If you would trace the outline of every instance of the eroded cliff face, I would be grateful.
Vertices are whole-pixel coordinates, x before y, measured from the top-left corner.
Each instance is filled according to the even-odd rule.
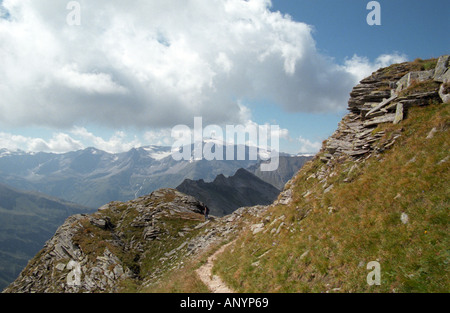
[[[384,123],[392,123],[397,124],[407,117],[408,109],[415,106],[425,106],[431,103],[447,102],[449,98],[447,92],[450,80],[450,72],[448,66],[450,56],[442,56],[438,60],[435,68],[424,71],[416,71],[415,69],[420,68],[420,63],[403,63],[379,70],[363,80],[352,90],[348,104],[349,112],[339,124],[338,128],[325,144],[324,149],[328,154],[324,155],[324,159],[338,158],[343,155],[349,155],[356,159],[374,152],[381,152],[392,145],[395,140],[396,134],[388,142],[384,142],[382,146],[373,144],[385,134],[381,131],[376,131],[377,126]]]
[[[357,164],[371,157],[376,156],[391,148],[402,134],[402,129],[387,133],[380,126],[388,124],[398,124],[408,117],[408,110],[413,107],[423,106],[439,103],[448,103],[450,99],[450,71],[449,67],[450,55],[444,55],[437,59],[424,61],[407,62],[380,69],[361,81],[352,91],[348,103],[349,113],[341,120],[336,131],[324,142],[321,150],[317,156],[325,165],[310,177],[319,178],[325,187],[325,191],[329,190],[334,187],[327,183],[327,178],[333,171],[335,164],[344,162],[350,159]],[[291,188],[293,179],[286,184],[287,188],[282,193],[280,202],[285,204],[290,201],[292,192]],[[424,67],[431,67],[431,69],[424,70]]]

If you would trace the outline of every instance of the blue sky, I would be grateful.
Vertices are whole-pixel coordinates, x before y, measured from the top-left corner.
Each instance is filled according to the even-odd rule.
[[[132,6],[119,0],[77,1],[80,11],[65,7],[69,1],[36,0],[31,2],[0,0],[0,83],[0,148],[61,152],[94,146],[111,152],[124,151],[132,147],[151,144],[171,145],[170,129],[177,124],[192,126],[194,116],[202,116],[206,124],[278,124],[281,129],[281,150],[290,153],[316,152],[322,141],[332,134],[345,112],[348,94],[356,82],[381,66],[417,58],[425,59],[450,53],[450,44],[448,40],[450,1],[392,0],[378,1],[381,7],[381,25],[369,26],[366,21],[368,0],[272,0],[248,0],[151,1],[135,0]],[[69,15],[80,13],[80,25],[69,25]]]
[[[304,22],[314,26],[315,30],[314,37],[320,50],[340,61],[355,54],[368,57],[374,59],[381,54],[397,51],[405,53],[412,58],[420,57],[424,59],[438,56],[449,53],[450,44],[447,38],[450,27],[450,2],[445,0],[432,0],[428,1],[412,0],[385,0],[378,1],[381,6],[381,26],[367,26],[366,17],[369,12],[366,8],[369,1],[363,0],[325,0],[303,1],[277,0],[273,3],[273,9],[290,14],[296,20]]]
[[[313,34],[319,51],[335,59],[338,64],[355,55],[364,56],[374,61],[379,55],[397,53],[406,56],[409,61],[418,58],[427,59],[450,53],[450,42],[447,37],[450,30],[450,1],[442,0],[421,1],[417,0],[400,0],[378,1],[381,6],[381,26],[369,26],[366,21],[367,14],[371,11],[366,9],[368,1],[362,0],[318,0],[310,1],[274,0],[272,9],[291,15],[294,20],[304,22],[314,27]],[[274,118],[290,130],[292,137],[301,136],[312,141],[324,140],[337,128],[337,124],[346,112],[345,110],[326,114],[287,114],[270,105],[255,114],[257,121],[261,122]]]

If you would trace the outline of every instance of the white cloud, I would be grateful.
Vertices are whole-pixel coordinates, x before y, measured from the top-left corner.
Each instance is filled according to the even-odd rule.
[[[322,143],[320,142],[315,141],[313,142],[308,139],[304,138],[301,135],[298,139],[298,142],[299,140],[301,147],[300,145],[299,153],[316,153],[321,149]]]
[[[380,56],[372,63],[368,58],[359,56],[355,54],[351,59],[347,59],[343,67],[346,71],[354,75],[358,82],[364,78],[370,75],[374,72],[380,68],[388,66],[395,63],[401,63],[407,61],[407,56],[402,54],[395,53],[393,54],[384,54]]]
[[[21,150],[29,152],[45,152],[62,153],[84,149],[88,147],[93,147],[111,153],[117,153],[127,151],[133,148],[140,147],[141,143],[137,138],[129,139],[125,132],[119,131],[116,132],[107,140],[95,135],[82,127],[75,127],[68,133],[59,132],[53,134],[50,139],[45,139],[38,137],[23,136],[4,132],[0,132],[0,148],[5,148],[12,151]]]
[[[228,126],[233,126],[233,130],[245,135],[245,143],[249,145],[256,146],[264,144],[258,141],[261,138],[256,138],[256,142],[250,135],[256,132],[256,136],[261,135],[263,131],[265,131],[269,141],[276,136],[281,139],[291,140],[288,129],[279,127],[278,129],[272,129],[269,124],[260,125],[252,120],[248,120],[244,123],[240,124],[231,124]],[[193,128],[186,125],[184,126],[186,127],[170,129],[163,129],[148,131],[143,135],[145,145],[171,146],[176,141],[181,138],[186,138],[191,137],[191,141],[193,141]],[[215,139],[226,144],[231,144],[244,143],[239,141],[242,138],[238,136],[231,138],[231,134],[227,134],[227,125],[222,126],[216,125],[207,125],[203,123],[202,128],[204,139]]]
[[[143,136],[145,141],[145,145],[169,146],[173,144],[173,139],[171,136],[171,130],[169,129],[162,129],[158,130],[154,130],[145,132]]]
[[[105,140],[102,138],[93,134],[83,127],[75,127],[71,132],[71,134],[82,139],[83,141],[87,142],[88,145],[107,152],[114,153],[122,152],[127,151],[133,148],[139,147],[143,144],[136,138],[132,139],[133,140],[128,139],[126,133],[122,131],[117,131],[111,136],[109,140]]]
[[[118,85],[112,81],[110,75],[102,73],[79,73],[77,64],[71,64],[65,66],[61,69],[55,73],[55,77],[61,81],[68,87],[74,89],[79,89],[87,94],[97,93],[100,94],[123,94],[128,91],[123,87]]]
[[[84,148],[83,144],[78,140],[71,138],[68,134],[62,133],[56,133],[47,141],[41,138],[21,136],[22,135],[15,135],[8,133],[0,132],[0,147],[5,148],[12,151],[21,150],[35,152],[47,152],[62,153],[70,151],[78,150]]]
[[[41,0],[26,1],[4,0],[1,8],[3,16],[9,11],[9,19],[0,18],[0,122],[15,126],[71,127],[88,122],[110,127],[166,128],[178,124],[190,124],[195,116],[202,116],[207,124],[245,123],[249,116],[240,103],[255,99],[267,99],[274,102],[285,110],[293,112],[316,112],[335,111],[345,108],[349,92],[355,81],[355,77],[368,70],[366,59],[353,58],[341,67],[317,51],[310,27],[278,12],[270,12],[270,0],[203,0],[191,1],[169,0],[136,0],[131,3],[115,0],[79,1],[81,8],[81,26],[69,26],[66,22],[68,12],[65,1]],[[382,64],[393,60],[384,57],[376,61]]]

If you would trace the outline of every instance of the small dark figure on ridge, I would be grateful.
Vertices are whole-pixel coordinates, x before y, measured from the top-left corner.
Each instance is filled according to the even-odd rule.
[[[208,220],[209,216],[209,209],[205,204],[203,207],[205,219],[205,221]]]

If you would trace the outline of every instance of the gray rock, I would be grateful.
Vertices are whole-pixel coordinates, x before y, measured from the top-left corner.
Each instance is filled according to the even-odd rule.
[[[398,104],[397,102],[395,117],[393,123],[396,124],[400,123],[403,120],[404,116],[404,112],[403,103],[399,102]]]
[[[325,194],[329,192],[333,189],[334,185],[333,184],[329,186],[324,190],[323,194],[324,193]]]
[[[438,162],[437,164],[439,165],[447,162],[450,158],[448,155],[447,157],[446,157]]]
[[[90,219],[90,223],[93,225],[105,230],[112,229],[113,227],[113,226],[109,218],[107,217],[103,218],[99,218],[91,217]]]
[[[387,105],[397,98],[397,95],[394,95],[387,99],[382,101],[381,103],[369,111],[366,115],[366,117],[371,115],[373,113],[379,110]]]
[[[443,83],[440,87],[439,91],[439,95],[442,100],[443,103],[447,103],[450,102],[450,93],[448,93],[448,89]],[[446,71],[449,72],[450,75],[450,71]]]
[[[427,71],[426,71],[409,72],[398,81],[397,86],[398,86],[396,90],[397,93],[411,86],[412,83],[417,82],[421,82],[432,79],[433,76],[435,71],[433,70],[429,70]]]
[[[409,216],[405,213],[403,212],[401,215],[401,221],[403,224],[407,224],[409,221]]]
[[[442,77],[443,83],[450,83],[450,69],[448,69]]]
[[[299,259],[301,260],[305,259],[308,255],[310,251],[311,250],[306,250],[300,257]]]
[[[161,229],[157,227],[150,226],[146,228],[145,228],[143,232],[143,236],[145,240],[152,240],[156,239],[162,232]]]
[[[177,248],[175,249],[178,251],[182,250],[182,249],[189,243],[185,242],[183,243]]]
[[[444,75],[445,73],[448,69],[450,57],[450,55],[445,55],[440,57],[439,57],[435,70],[435,72],[433,78],[435,81],[440,82],[444,82]]]
[[[208,221],[206,221],[195,226],[194,229],[196,229],[196,230],[201,228],[208,224],[209,223],[209,219]]]
[[[256,234],[264,230],[264,223],[258,223],[260,224],[255,224],[251,225],[250,229],[254,235],[255,234]]]
[[[370,120],[368,120],[364,122],[364,126],[367,127],[374,126],[382,123],[393,122],[395,119],[395,114],[385,114],[385,115],[378,117],[376,117]]]
[[[437,131],[436,127],[432,128],[431,130],[428,134],[426,138],[427,139],[432,139]]]

